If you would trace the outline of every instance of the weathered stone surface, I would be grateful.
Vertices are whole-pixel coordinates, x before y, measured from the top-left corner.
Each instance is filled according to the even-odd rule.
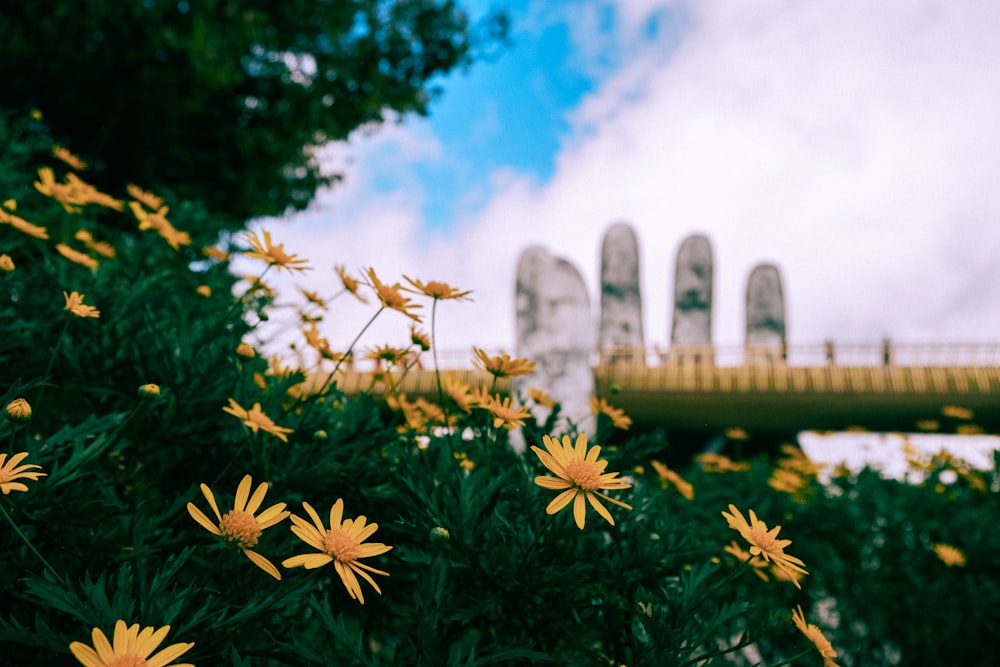
[[[746,291],[746,334],[745,343],[748,360],[754,361],[783,359],[786,348],[786,323],[784,299],[780,272],[774,264],[759,264],[753,268],[748,279]]]
[[[713,254],[710,241],[705,235],[696,234],[687,237],[682,243],[677,253],[674,292],[674,303],[671,336],[671,354],[681,352],[677,348],[693,347],[705,349],[712,345],[711,323],[712,317],[713,273]]]
[[[609,361],[642,359],[640,352],[644,346],[642,303],[639,276],[639,254],[637,238],[634,229],[626,223],[615,223],[606,230],[602,245],[600,278],[601,284],[600,320],[598,331],[598,345],[602,360]]]
[[[517,355],[536,362],[535,374],[515,378],[515,389],[526,396],[528,387],[533,386],[549,393],[553,399],[561,403],[563,416],[578,424],[589,417],[589,399],[594,393],[594,378],[590,363],[590,355],[594,345],[593,327],[588,294],[580,272],[567,260],[553,256],[542,246],[530,246],[523,251],[518,263],[516,289]]]

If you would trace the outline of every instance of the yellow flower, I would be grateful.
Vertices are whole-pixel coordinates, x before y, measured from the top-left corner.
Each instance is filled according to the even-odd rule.
[[[965,420],[971,420],[973,417],[973,411],[967,408],[953,405],[947,405],[941,408],[942,415],[947,417]]]
[[[229,253],[213,246],[207,246],[202,248],[203,254],[212,259],[220,261],[227,261],[229,258]]]
[[[955,566],[962,567],[966,566],[966,558],[964,553],[957,548],[949,544],[943,543],[937,543],[932,546],[935,553],[946,566],[951,567]]]
[[[472,348],[477,358],[473,360],[475,365],[497,378],[506,377],[513,377],[531,374],[534,370],[535,362],[523,358],[511,359],[510,354],[504,353],[499,356],[489,356],[484,350],[474,347]]]
[[[319,568],[332,562],[350,597],[364,604],[363,592],[356,574],[364,579],[381,595],[380,589],[369,573],[388,576],[388,573],[361,563],[359,559],[377,556],[390,551],[393,547],[380,543],[365,543],[377,530],[379,524],[369,523],[363,514],[355,519],[343,519],[344,502],[339,498],[331,508],[329,516],[330,528],[325,527],[317,512],[307,503],[303,501],[303,506],[313,523],[291,514],[292,532],[308,545],[316,549],[317,553],[296,555],[283,561],[282,566],[288,568],[303,566],[307,569]]]
[[[29,403],[24,398],[17,398],[7,404],[4,412],[6,419],[14,423],[23,424],[31,420],[32,414],[32,410]]]
[[[52,148],[52,155],[76,170],[85,170],[88,165],[78,157],[65,148],[57,145]]]
[[[746,430],[738,427],[731,427],[724,430],[724,434],[729,440],[743,441],[748,439],[749,435]]]
[[[16,215],[10,214],[0,209],[0,223],[9,224],[20,231],[33,237],[44,240],[50,239],[47,230],[43,227],[30,223]]]
[[[264,571],[280,581],[281,575],[277,568],[267,559],[251,550],[258,542],[263,530],[275,525],[289,516],[290,512],[285,509],[286,503],[275,504],[258,514],[257,511],[262,504],[268,488],[268,483],[260,483],[251,496],[252,477],[248,474],[244,476],[238,486],[232,510],[223,515],[220,514],[213,492],[205,483],[200,484],[201,491],[216,516],[217,522],[213,522],[192,502],[187,503],[187,509],[192,518],[214,535],[218,536],[227,547],[242,551],[248,559]]]
[[[464,300],[472,291],[461,291],[445,283],[437,281],[430,281],[425,284],[421,281],[412,279],[404,275],[403,278],[416,288],[416,291],[403,287],[404,290],[416,293],[421,293],[436,300]]]
[[[173,644],[151,656],[163,641],[170,630],[170,626],[165,626],[158,629],[147,627],[140,632],[138,623],[128,628],[124,621],[119,619],[116,623],[113,636],[113,645],[99,628],[95,627],[92,632],[93,648],[81,642],[72,642],[69,648],[78,661],[87,667],[164,667],[191,649],[195,643],[179,643]],[[170,667],[194,667],[189,663],[179,664],[175,663]]]
[[[604,398],[591,397],[590,402],[590,409],[593,414],[598,415],[603,414],[610,418],[614,427],[622,430],[626,430],[631,426],[632,422],[631,418],[627,417],[622,409],[617,409],[608,404]]]
[[[784,469],[779,467],[774,469],[771,476],[768,480],[768,485],[775,490],[793,495],[800,499],[804,498],[805,494],[809,489],[810,479],[796,471]]]
[[[466,413],[470,412],[471,407],[471,401],[470,388],[469,384],[459,379],[452,373],[447,373],[442,381],[442,388],[445,394],[452,399],[457,407]]]
[[[160,395],[161,390],[159,385],[152,383],[147,383],[139,387],[138,392],[141,397],[155,397]]]
[[[431,342],[429,336],[424,332],[419,330],[412,324],[410,328],[411,342],[412,344],[418,346],[423,351],[428,351],[431,347]]]
[[[253,360],[256,356],[256,352],[250,344],[246,342],[241,342],[236,349],[236,355],[240,358],[246,361]]]
[[[722,515],[726,518],[729,527],[739,532],[744,539],[750,544],[749,552],[754,555],[762,556],[766,561],[771,562],[791,576],[797,588],[801,588],[793,573],[808,574],[802,561],[784,552],[784,548],[791,544],[791,540],[777,540],[777,535],[780,530],[780,526],[776,526],[769,531],[765,523],[759,520],[753,510],[749,510],[750,522],[748,523],[742,514],[734,505],[730,503],[729,508],[730,513],[723,511]]]
[[[318,293],[306,290],[303,288],[299,287],[298,290],[307,300],[309,302],[317,306],[322,310],[326,311],[328,307],[326,301],[319,296]]]
[[[747,563],[752,569],[753,573],[765,582],[769,581],[769,577],[765,571],[769,566],[767,562],[758,556],[755,556],[744,550],[734,540],[727,546],[723,550],[732,555],[741,563]]]
[[[528,391],[528,396],[531,401],[540,406],[548,408],[554,407],[555,403],[553,399],[545,392],[534,387],[530,387]]]
[[[41,476],[48,475],[31,469],[41,469],[41,465],[31,464],[17,465],[28,456],[28,452],[21,452],[11,456],[7,461],[7,453],[0,453],[0,490],[6,496],[12,491],[18,491],[25,492],[29,490],[25,484],[14,480],[25,479],[35,481]]]
[[[693,487],[690,483],[683,479],[674,471],[661,462],[656,460],[652,460],[651,464],[660,478],[663,488],[667,487],[668,483],[673,484],[681,495],[688,500],[692,500],[694,496],[694,491]]]
[[[7,272],[14,271],[15,267],[14,263],[10,256],[6,254],[0,254],[0,270]]]
[[[712,453],[703,453],[694,457],[702,466],[703,471],[707,473],[743,472],[749,470],[752,465],[748,462],[734,462],[730,458],[723,455]]]
[[[513,398],[509,396],[502,399],[497,395],[491,398],[488,404],[479,406],[490,411],[494,418],[493,427],[496,428],[502,427],[508,430],[512,430],[519,426],[524,426],[524,420],[532,415],[524,406],[513,407]]]
[[[206,285],[199,285],[195,290],[197,294],[201,296],[206,298],[210,298],[212,294],[211,286]]]
[[[76,250],[63,243],[58,243],[55,247],[58,252],[67,259],[71,261],[87,268],[96,269],[99,267],[99,262],[90,256]]]
[[[90,251],[94,252],[108,258],[114,258],[116,255],[116,250],[111,244],[101,241],[96,241],[90,231],[85,229],[80,229],[75,233],[74,238],[84,243]]]
[[[150,209],[159,209],[163,204],[163,199],[155,195],[145,191],[133,184],[128,184],[125,189],[131,197],[145,206]]]
[[[413,304],[411,299],[405,297],[400,293],[401,285],[397,283],[390,285],[383,284],[377,277],[373,268],[369,268],[367,272],[369,279],[369,284],[384,308],[389,308],[397,311],[403,314],[417,322],[421,322],[420,317],[413,313],[409,310],[423,307],[417,304]]]
[[[64,290],[65,306],[64,310],[70,311],[74,315],[81,318],[99,318],[100,312],[97,308],[83,304],[84,295],[74,291],[68,294]]]
[[[837,657],[837,654],[829,641],[823,634],[821,630],[814,624],[807,624],[800,605],[792,613],[792,619],[795,625],[813,644],[824,660],[824,667],[838,667],[833,659]]]
[[[190,234],[178,230],[167,220],[166,216],[169,211],[169,207],[165,206],[158,207],[155,212],[145,210],[139,201],[131,201],[129,206],[139,223],[139,231],[153,229],[177,252],[181,245],[191,245]]]
[[[561,442],[546,435],[542,437],[547,452],[535,446],[531,447],[546,468],[555,473],[558,477],[540,476],[535,478],[534,483],[543,488],[562,491],[546,508],[547,514],[554,514],[566,507],[572,501],[575,522],[581,530],[585,526],[586,501],[610,524],[614,526],[614,521],[609,511],[601,504],[600,498],[631,511],[631,506],[599,492],[599,490],[618,490],[628,488],[632,485],[620,480],[617,472],[604,473],[608,461],[598,459],[601,449],[598,445],[587,450],[587,434],[579,434],[574,447],[568,435],[564,435]]]
[[[334,270],[338,275],[345,290],[350,293],[363,303],[367,303],[367,298],[359,293],[359,281],[346,273],[346,268],[342,265],[335,265]]]
[[[299,259],[297,255],[286,254],[283,248],[284,244],[274,245],[269,231],[263,230],[263,243],[254,231],[248,231],[242,235],[242,239],[250,243],[253,249],[244,253],[246,256],[265,261],[269,266],[273,266],[290,271],[300,271],[311,270],[306,265],[309,260]]]
[[[289,442],[285,434],[294,432],[293,429],[281,427],[277,425],[261,411],[260,403],[255,403],[250,411],[243,409],[234,399],[228,398],[230,405],[221,409],[226,412],[238,418],[255,433],[259,430],[266,432],[280,439],[285,442]]]
[[[380,363],[384,361],[389,365],[394,365],[404,360],[407,356],[407,351],[401,348],[394,347],[386,344],[372,349],[366,352],[363,358]]]

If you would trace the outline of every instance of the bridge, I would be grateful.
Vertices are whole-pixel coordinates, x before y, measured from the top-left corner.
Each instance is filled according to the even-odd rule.
[[[767,439],[789,437],[803,430],[866,430],[915,432],[938,424],[942,432],[954,433],[960,424],[965,431],[1000,432],[1000,344],[881,344],[827,344],[753,348],[742,346],[675,346],[669,350],[624,348],[602,350],[591,359],[597,394],[633,418],[633,431],[663,429],[673,436],[705,440],[733,427]],[[398,389],[410,396],[438,399],[432,356],[425,352],[418,366],[408,370]],[[442,373],[450,373],[475,387],[492,383],[492,376],[472,366],[472,352],[438,354]],[[385,391],[386,385],[373,381],[373,369],[349,369],[337,382],[347,394]],[[946,415],[951,406],[970,410],[972,419]],[[496,387],[503,394],[511,392],[511,382],[503,378]]]

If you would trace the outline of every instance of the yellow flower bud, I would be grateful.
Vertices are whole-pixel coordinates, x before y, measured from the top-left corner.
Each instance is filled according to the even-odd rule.
[[[10,256],[6,254],[2,254],[0,257],[0,271],[4,271],[9,272],[14,270],[15,266]]]
[[[246,361],[252,360],[256,356],[256,352],[251,345],[245,342],[241,342],[236,349],[236,355]]]
[[[430,542],[442,542],[450,540],[450,534],[448,530],[439,526],[435,526],[429,533]]]
[[[22,398],[18,398],[6,405],[5,412],[5,417],[11,422],[20,424],[27,423],[32,418],[32,409],[26,400]]]
[[[140,386],[138,390],[138,394],[142,397],[154,397],[160,395],[160,389],[159,385],[150,383]]]
[[[206,285],[201,285],[196,288],[196,292],[200,295],[207,298],[211,297],[212,292],[210,286]]]

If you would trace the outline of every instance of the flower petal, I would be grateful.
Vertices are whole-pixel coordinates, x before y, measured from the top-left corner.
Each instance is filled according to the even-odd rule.
[[[252,477],[248,474],[243,477],[238,486],[234,503],[234,509],[238,511],[245,511],[252,483]]]
[[[589,494],[583,493],[578,493],[574,500],[573,508],[574,518],[577,525],[581,530],[584,528],[585,523],[586,503],[584,497]]]
[[[244,548],[243,552],[247,557],[250,560],[261,569],[276,579],[281,581],[281,575],[277,568],[266,558],[253,551]]]
[[[204,513],[192,503],[190,501],[187,505],[187,509],[192,518],[214,535],[218,536],[220,535],[220,531],[217,525],[212,523]]]

